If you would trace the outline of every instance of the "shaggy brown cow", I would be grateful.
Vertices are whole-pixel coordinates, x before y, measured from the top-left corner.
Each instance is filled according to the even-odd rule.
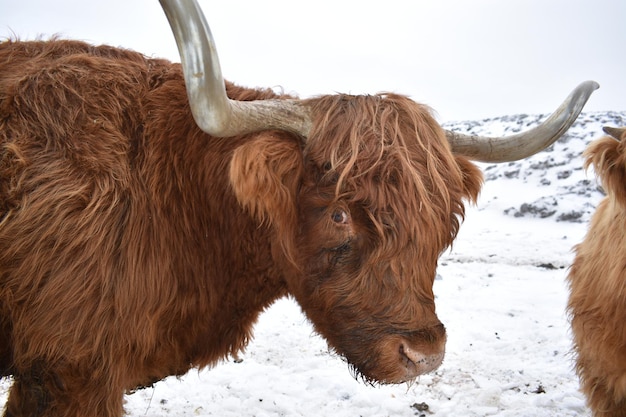
[[[466,157],[500,161],[521,158],[550,144],[574,121],[596,84],[584,83],[544,125],[522,135],[492,139],[445,133],[425,107],[395,93],[366,96],[333,95],[301,100],[223,83],[207,25],[194,1],[163,1],[180,46],[183,66],[145,57],[130,51],[69,41],[0,43],[0,375],[13,375],[5,416],[121,416],[124,391],[213,363],[244,349],[259,313],[279,297],[293,295],[317,329],[365,380],[392,383],[407,381],[440,365],[444,354],[445,329],[436,316],[432,288],[438,256],[452,243],[464,213],[464,200],[475,201],[481,185],[481,173]]]
[[[626,417],[626,233],[626,135],[626,129],[604,128],[609,135],[592,143],[585,152],[587,166],[592,165],[607,194],[598,206],[590,224],[589,230],[583,242],[576,247],[576,256],[568,277],[571,289],[568,307],[571,315],[571,322],[577,359],[577,371],[589,405],[595,417]]]

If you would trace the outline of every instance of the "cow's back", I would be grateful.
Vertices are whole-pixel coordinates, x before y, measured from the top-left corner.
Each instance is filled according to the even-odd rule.
[[[104,386],[127,389],[186,371],[191,366],[206,366],[244,347],[258,313],[286,290],[272,259],[268,228],[261,226],[241,208],[228,183],[228,168],[233,150],[253,135],[221,140],[209,137],[195,125],[190,111],[180,65],[147,58],[138,53],[70,41],[45,42],[8,42],[0,44],[0,315],[0,374],[8,375],[46,374],[36,366],[55,364],[56,378],[75,385],[66,390],[95,391]],[[276,97],[270,90],[253,90],[226,85],[233,98],[248,100]],[[292,140],[288,133],[274,133],[273,137]],[[96,373],[107,379],[98,381],[92,374]]]
[[[132,262],[126,254],[130,239],[123,236],[139,190],[133,167],[139,163],[143,124],[143,97],[168,66],[159,71],[160,61],[148,60],[136,53],[107,47],[95,47],[75,41],[27,42],[0,42],[0,333],[0,373],[5,374],[35,358],[59,358],[69,355],[79,363],[116,338],[112,324],[121,312],[119,292],[125,288],[120,284]],[[24,363],[14,363],[10,353]],[[92,329],[100,329],[101,334],[94,334]]]
[[[73,326],[67,326],[69,320],[96,320],[105,313],[98,298],[101,284],[89,277],[112,275],[117,267],[113,261],[125,208],[123,202],[130,178],[129,169],[133,134],[130,108],[137,107],[136,98],[141,92],[140,69],[127,64],[133,60],[132,53],[124,60],[129,78],[125,87],[110,55],[120,53],[110,48],[94,48],[79,42],[0,42],[0,217],[0,332],[0,372],[11,374],[9,352],[15,349],[28,356],[26,349],[47,350]],[[77,303],[93,306],[90,318],[77,312]],[[21,335],[13,337],[11,329],[19,326]],[[123,113],[129,115],[129,120],[122,120]],[[85,298],[91,298],[92,303],[84,303]],[[43,352],[31,353],[35,357]]]

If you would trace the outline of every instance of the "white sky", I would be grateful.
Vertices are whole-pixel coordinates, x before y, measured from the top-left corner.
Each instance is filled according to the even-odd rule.
[[[626,0],[318,0],[314,1],[274,0],[199,0],[215,37],[225,78],[245,86],[282,87],[285,91],[305,97],[338,92],[359,94],[389,91],[405,94],[434,108],[440,121],[467,120],[519,113],[548,113],[554,110],[578,83],[588,79],[599,81],[601,88],[593,94],[585,110],[626,110]],[[147,55],[179,60],[173,36],[157,0],[0,0],[0,38],[15,37],[26,39],[57,34],[67,37],[135,49]]]

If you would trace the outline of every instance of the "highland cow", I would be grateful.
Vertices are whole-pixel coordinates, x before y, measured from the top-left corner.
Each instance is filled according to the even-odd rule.
[[[367,382],[402,383],[437,368],[443,359],[446,333],[436,314],[432,287],[439,256],[456,237],[466,201],[475,201],[481,186],[481,173],[469,159],[504,161],[521,158],[543,149],[559,137],[576,118],[596,84],[584,82],[544,124],[525,133],[503,138],[468,137],[443,130],[426,107],[398,94],[380,94],[368,96],[334,95],[301,100],[268,90],[241,88],[223,80],[208,27],[195,0],[162,0],[181,51],[182,66],[118,48],[61,40],[0,43],[0,376],[13,376],[5,416],[121,416],[124,392],[197,367],[208,366],[241,351],[252,336],[252,327],[260,313],[279,297],[293,296],[321,335]]]
[[[576,369],[581,381],[581,386],[595,417],[626,417],[626,233],[626,135],[626,129],[604,128],[609,135],[601,138],[589,145],[585,152],[585,166],[593,167],[607,194],[598,206],[592,218],[586,238],[575,248],[576,256],[568,277],[571,291],[568,305],[571,321],[576,357]]]

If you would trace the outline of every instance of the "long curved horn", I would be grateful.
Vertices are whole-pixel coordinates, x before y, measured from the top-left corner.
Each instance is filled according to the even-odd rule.
[[[268,129],[286,130],[307,137],[311,129],[311,117],[308,107],[299,100],[272,100],[242,101],[230,100],[227,96],[216,49],[209,27],[199,6],[195,0],[160,0],[175,37],[181,58],[192,113],[196,122],[202,130],[216,137],[228,137]],[[591,94],[599,85],[591,80],[578,86],[558,109],[542,124],[526,132],[510,136],[493,138],[467,135],[447,130],[446,135],[454,152],[465,155],[471,159],[486,162],[505,162],[524,158],[541,151],[558,139],[574,122]]]
[[[297,100],[270,100],[242,101],[230,100],[227,95],[215,44],[207,22],[196,0],[159,0],[167,17],[175,37],[180,54],[191,110],[197,124],[204,132],[217,137],[228,137],[268,129],[286,130],[306,137],[312,127],[308,108]]]
[[[446,135],[454,153],[462,154],[473,160],[484,162],[507,162],[522,159],[532,155],[548,147],[563,135],[576,119],[590,96],[600,85],[594,81],[585,81],[575,88],[557,110],[541,124],[527,131],[504,137],[487,137],[468,135],[446,130]]]

